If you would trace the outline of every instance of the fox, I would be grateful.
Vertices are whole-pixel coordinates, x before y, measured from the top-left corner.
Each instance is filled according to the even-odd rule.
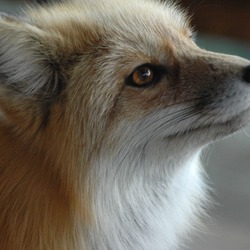
[[[233,134],[250,123],[250,61],[236,56],[211,52],[198,47],[188,13],[175,3],[152,0],[66,0],[38,6],[30,6],[17,16],[0,13],[0,245],[2,250],[179,250],[202,225],[209,205],[209,187],[201,162],[202,151],[211,143]]]

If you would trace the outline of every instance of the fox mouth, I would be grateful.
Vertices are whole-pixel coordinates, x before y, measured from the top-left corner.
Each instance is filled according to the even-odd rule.
[[[213,140],[221,139],[221,138],[229,136],[234,133],[249,125],[250,125],[250,108],[247,109],[225,121],[224,122],[220,121],[216,121],[212,122],[209,124],[199,126],[187,129],[179,132],[175,134],[172,138],[176,137],[185,136],[194,136],[195,134],[201,137],[209,137],[211,134]]]

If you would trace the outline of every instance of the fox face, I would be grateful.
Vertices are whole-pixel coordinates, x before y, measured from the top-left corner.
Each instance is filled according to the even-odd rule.
[[[68,6],[68,13],[60,6],[49,9],[32,10],[27,23],[2,14],[1,29],[3,36],[1,40],[2,54],[1,74],[2,82],[2,92],[21,99],[21,103],[28,102],[34,102],[35,109],[43,108],[37,112],[37,117],[46,110],[53,118],[53,109],[63,98],[65,109],[73,113],[81,107],[79,117],[85,112],[89,112],[81,125],[87,126],[89,122],[97,134],[98,124],[102,124],[99,133],[107,133],[105,125],[122,121],[133,122],[163,112],[168,118],[168,110],[181,107],[190,107],[181,113],[186,115],[183,122],[173,123],[174,128],[162,129],[166,135],[173,136],[199,128],[200,122],[205,123],[201,126],[227,123],[240,115],[248,106],[247,102],[248,98],[247,85],[249,81],[249,61],[237,57],[212,53],[198,48],[192,38],[192,30],[189,26],[188,18],[174,7],[152,2],[137,3],[133,8],[142,10],[139,16],[137,10],[131,12],[132,5],[123,3],[123,8],[118,9],[119,1],[112,3],[117,10],[111,13],[100,13],[102,9],[110,7],[110,3],[101,3],[101,8],[94,10],[85,6],[87,16],[95,12],[97,16],[89,20],[79,11],[75,10],[76,3]],[[145,17],[150,8],[154,8],[149,19]],[[1,110],[8,120],[8,111]],[[73,95],[75,105],[67,102],[71,100]],[[76,12],[76,19],[71,16],[71,12]],[[47,17],[44,23],[40,20],[43,16]],[[69,22],[62,20],[64,15],[68,18]],[[195,117],[196,121],[189,122]],[[59,18],[55,17],[58,11]],[[167,122],[162,118],[162,123]],[[180,124],[184,128],[178,128]]]
[[[0,173],[0,228],[5,234],[0,236],[1,245],[8,249],[174,249],[178,244],[178,237],[184,236],[195,223],[194,217],[202,211],[206,193],[200,172],[198,156],[201,149],[209,143],[237,131],[249,122],[250,113],[250,61],[238,57],[213,53],[199,48],[193,39],[188,17],[174,5],[148,1],[121,1],[74,1],[28,10],[23,17],[12,17],[1,13],[0,20],[0,123],[1,144]]]

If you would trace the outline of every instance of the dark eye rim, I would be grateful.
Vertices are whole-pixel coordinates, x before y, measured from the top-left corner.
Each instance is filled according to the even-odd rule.
[[[125,84],[136,88],[145,88],[156,85],[156,84],[160,82],[163,76],[167,74],[167,69],[165,66],[161,65],[153,64],[149,63],[145,63],[145,64],[140,65],[133,69],[132,73],[125,79]],[[154,75],[153,80],[145,84],[141,85],[136,84],[133,80],[133,76],[134,72],[142,67],[146,67],[150,68],[153,72]]]

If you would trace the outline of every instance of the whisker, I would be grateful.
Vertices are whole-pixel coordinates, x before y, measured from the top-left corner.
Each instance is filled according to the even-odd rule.
[[[247,132],[245,128],[242,129],[242,130],[244,134],[245,135],[249,138],[250,138],[250,134]]]
[[[166,119],[166,116],[162,116],[155,120],[152,120],[152,122],[148,124],[145,126],[144,126],[143,130],[140,130],[132,137],[137,138],[142,132],[143,134],[144,130],[148,128],[154,124],[164,119]],[[184,101],[186,102],[178,102],[168,106],[168,108],[171,107],[176,106],[180,104],[183,104],[197,100],[199,98],[193,98],[195,99],[191,99]],[[174,111],[168,114],[168,116],[175,114],[177,114],[189,109],[191,108],[187,107],[186,108],[176,111]],[[143,121],[139,124],[141,124],[144,122],[145,118],[146,117],[144,117],[139,120]],[[119,156],[123,149],[120,149],[117,155],[118,156]],[[163,111],[161,110],[162,111],[157,111],[159,112]],[[135,146],[138,144],[136,143],[137,144],[133,146]]]
[[[194,99],[189,99],[183,102],[184,101],[180,102],[177,102],[172,104],[167,107],[168,108],[176,106],[180,104],[185,104],[191,102],[198,101],[196,100],[201,100],[201,98],[192,98]],[[152,122],[143,127],[144,130],[148,128],[154,124],[157,123],[162,120],[166,119],[166,115],[164,115],[163,116],[158,118],[159,119],[154,120],[153,118]],[[174,111],[168,114],[167,115],[168,116],[174,115],[175,113],[175,115],[184,111],[189,110],[190,110],[190,107],[186,107],[180,110]],[[143,133],[143,130],[139,130],[133,137],[137,137],[138,136],[142,133]],[[140,119],[142,122],[143,123],[145,119],[145,117],[144,117]],[[158,110],[158,113],[162,111],[161,109],[159,112]],[[157,114],[157,112],[153,113],[156,114]]]
[[[197,115],[201,113],[200,111],[196,111],[190,110],[191,111],[182,116],[176,118],[181,118],[177,120],[176,120],[169,124],[166,123],[161,125],[162,126],[158,127],[162,129],[155,134],[154,132],[154,136],[148,139],[150,140],[147,141],[150,141],[156,138],[165,130],[172,126],[192,117],[193,116]],[[168,125],[166,128],[165,125]]]
[[[188,107],[178,111],[178,115],[173,118],[172,119],[165,122],[165,123],[158,127],[158,131],[160,127],[161,130],[156,135],[154,130],[154,135],[150,137],[147,141],[147,143],[151,140],[158,136],[161,132],[170,127],[174,125],[179,122],[189,118],[199,113],[199,112],[192,108]],[[136,149],[136,147],[140,145],[141,143],[145,138],[146,137],[143,137],[133,145],[132,146],[130,145],[129,149],[123,157],[118,166],[117,171],[121,166],[124,161],[127,157],[131,153]],[[156,123],[160,120],[164,118],[166,119],[166,116],[160,118],[155,121]],[[150,126],[146,126],[143,130],[144,130]],[[121,153],[121,150],[120,150],[118,154]],[[137,133],[137,135],[139,134],[141,133]],[[164,129],[161,129],[162,127]],[[119,157],[119,155],[116,156]],[[152,122],[151,124],[153,124]],[[197,112],[194,112],[195,111]]]

